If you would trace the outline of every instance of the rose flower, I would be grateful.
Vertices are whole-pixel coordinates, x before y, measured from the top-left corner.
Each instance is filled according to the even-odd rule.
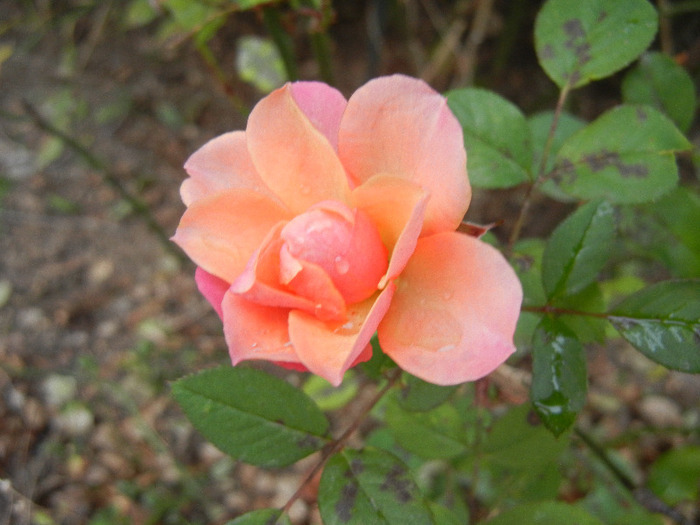
[[[189,175],[182,185],[180,194],[187,207],[173,239],[198,266],[195,277],[200,291],[219,313],[233,365],[249,359],[268,360],[290,368],[310,371],[339,386],[347,369],[371,357],[370,339],[376,331],[382,350],[403,369],[433,384],[448,385],[477,379],[491,372],[514,351],[513,336],[523,297],[519,281],[501,253],[476,238],[457,232],[471,199],[462,130],[443,98],[422,81],[399,75],[371,80],[346,100],[337,90],[318,82],[288,83],[258,102],[249,117],[246,130],[230,132],[211,140],[189,158],[184,167]]]

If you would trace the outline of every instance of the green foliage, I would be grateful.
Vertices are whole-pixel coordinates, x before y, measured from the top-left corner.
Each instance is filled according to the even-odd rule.
[[[278,50],[270,40],[254,36],[247,36],[238,38],[236,68],[241,79],[252,84],[263,93],[268,93],[283,84],[286,79],[284,65]]]
[[[516,106],[492,92],[480,89],[468,88],[449,92],[447,96],[449,106],[463,127],[465,146],[468,152],[468,170],[471,184],[477,187],[492,188],[504,188],[514,186],[528,179],[532,162],[532,154],[526,118]]]
[[[530,524],[535,525],[539,524],[544,525],[569,525],[573,523],[577,525],[603,525],[602,522],[579,507],[558,502],[543,502],[524,505],[519,506],[503,513],[493,519],[486,522],[489,525],[517,525]]]
[[[700,373],[700,279],[661,282],[648,287],[634,294],[615,307],[609,318],[613,325],[628,342],[653,361],[672,369],[690,373]]]
[[[320,511],[325,525],[346,524],[387,524],[400,523],[422,525],[435,523],[433,516],[410,473],[407,466],[389,452],[367,447],[361,450],[346,449],[331,458],[324,469],[319,488],[318,501]]]
[[[399,404],[404,410],[421,412],[430,410],[445,402],[457,390],[458,386],[441,386],[428,383],[408,373],[403,373],[403,384],[399,396]]]
[[[261,509],[247,513],[233,520],[229,521],[226,525],[291,525],[291,522],[286,514],[283,514],[281,510],[277,509]]]
[[[587,387],[586,361],[582,345],[573,333],[559,321],[545,317],[535,333],[533,349],[533,376],[531,394],[533,404],[541,420],[556,436],[560,435],[574,423],[577,415],[585,404]]]
[[[188,376],[172,383],[173,394],[194,426],[209,440],[223,451],[237,459],[265,467],[278,467],[288,465],[320,449],[327,441],[328,421],[313,401],[299,390],[285,382],[258,370],[240,367],[219,367]]]
[[[653,108],[646,106],[623,105],[610,110],[566,140],[557,154],[554,169],[547,175],[559,190],[572,197],[583,199],[604,199],[614,203],[636,203],[652,201],[666,193],[676,186],[678,178],[674,153],[689,149],[690,144],[669,119]]]
[[[627,73],[622,84],[622,93],[624,101],[631,104],[645,104],[650,105],[663,112],[672,119],[681,131],[687,132],[690,127],[695,113],[696,103],[695,87],[689,74],[670,57],[658,52],[650,52],[643,55],[636,66]]]
[[[628,65],[644,51],[653,39],[657,28],[657,14],[648,0],[548,0],[537,16],[535,27],[535,45],[539,61],[546,73],[561,88],[576,88],[610,75]]]
[[[657,459],[650,470],[648,484],[651,489],[669,504],[673,505],[683,502],[697,502],[700,495],[700,486],[698,482],[698,474],[700,470],[700,446],[687,446],[682,448],[669,450]]]
[[[556,297],[575,294],[593,282],[606,262],[615,236],[615,225],[612,206],[608,203],[604,202],[592,202],[580,208],[566,220],[560,224],[550,237],[545,249],[542,268],[542,279],[547,297],[551,299]]]

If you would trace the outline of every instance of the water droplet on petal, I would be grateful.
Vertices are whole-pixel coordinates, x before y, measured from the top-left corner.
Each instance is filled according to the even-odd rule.
[[[309,186],[305,185],[301,185],[300,187],[300,191],[302,195],[309,195],[311,192],[311,190]]]
[[[346,274],[349,270],[350,265],[348,261],[344,258],[340,256],[335,256],[335,267],[338,273],[342,275]]]
[[[443,299],[446,301],[447,301],[451,300],[454,294],[450,291],[447,291],[442,294]]]

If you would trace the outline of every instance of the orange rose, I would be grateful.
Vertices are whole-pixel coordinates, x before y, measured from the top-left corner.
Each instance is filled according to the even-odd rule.
[[[253,109],[245,132],[235,131],[213,139],[191,156],[184,167],[190,176],[180,187],[186,209],[173,240],[196,262],[198,288],[220,314],[233,365],[248,359],[270,360],[291,368],[310,370],[337,386],[348,368],[371,357],[370,339],[376,330],[382,348],[401,368],[427,381],[445,386],[477,379],[491,372],[515,350],[512,339],[522,300],[521,283],[499,251],[477,239],[455,231],[467,210],[471,195],[461,128],[443,98],[422,81],[399,75],[374,79],[359,89],[347,102],[337,90],[316,81],[287,84],[260,101]]]

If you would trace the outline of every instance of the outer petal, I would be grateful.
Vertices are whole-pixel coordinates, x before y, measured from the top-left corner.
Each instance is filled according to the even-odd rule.
[[[378,328],[379,341],[384,351],[403,369],[429,382],[442,385],[449,385],[477,379],[489,373],[503,362],[515,349],[512,340],[522,301],[522,290],[519,280],[505,259],[495,248],[469,236],[448,232],[421,239],[405,270],[397,280],[397,290],[390,310]]]
[[[239,297],[231,292],[227,292],[222,303],[223,309],[224,332],[233,366],[244,360],[256,359],[292,363],[300,362],[289,339],[288,328],[288,318],[289,310],[285,309],[258,305]]]
[[[466,169],[466,157],[461,126],[448,107],[445,99],[422,81],[401,75],[382,77],[369,82],[355,92],[350,99],[341,123],[338,148],[340,158],[353,181],[359,184],[378,174],[389,174],[409,180],[419,185],[431,194],[423,229],[423,236],[442,231],[453,231],[460,223],[467,209],[471,195]]]
[[[369,215],[382,236],[382,241],[390,251],[390,261],[386,274],[380,282],[378,287],[383,288],[386,281],[395,277],[403,270],[414,250],[423,225],[424,216],[430,195],[418,186],[401,178],[384,175],[377,175],[355,189],[352,194],[353,203]]]
[[[325,200],[347,201],[348,183],[346,174],[331,143],[314,125],[299,107],[292,94],[292,86],[288,84],[261,100],[250,114],[246,133],[249,150],[257,171],[268,187],[296,214],[303,212],[314,203]]]
[[[181,198],[187,207],[197,200],[204,198],[221,191],[234,188],[247,188],[275,199],[274,195],[257,173],[248,152],[244,131],[234,131],[219,136],[209,141],[189,157],[184,166],[190,177],[183,182],[180,189]]]
[[[346,370],[355,364],[365,351],[378,325],[389,307],[395,288],[394,283],[390,283],[377,297],[352,306],[348,313],[349,321],[343,324],[335,323],[325,323],[306,313],[292,310],[289,317],[289,334],[296,350],[297,355],[303,364],[312,372],[324,378],[336,387],[340,384]]]
[[[172,240],[178,244],[196,264],[212,274],[231,283],[244,270],[249,259],[275,224],[289,217],[288,211],[268,197],[249,190],[239,189],[225,191],[195,202],[186,210]]]
[[[219,317],[223,319],[222,306],[223,297],[229,288],[229,283],[207,272],[198,266],[195,272],[195,281],[200,292],[215,309]]]
[[[321,82],[302,81],[291,84],[291,89],[293,97],[300,109],[306,116],[317,130],[325,136],[337,152],[338,134],[341,120],[347,101],[339,91]]]

